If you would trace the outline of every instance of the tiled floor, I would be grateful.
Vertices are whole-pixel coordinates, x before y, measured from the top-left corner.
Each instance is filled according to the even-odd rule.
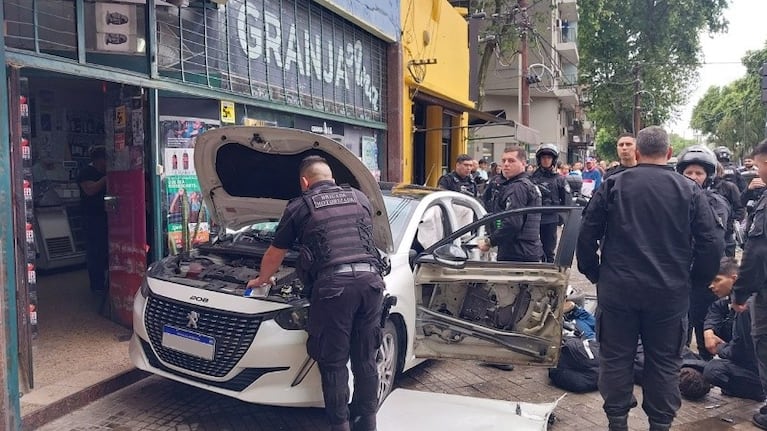
[[[131,332],[99,314],[101,299],[91,294],[87,286],[87,273],[84,269],[54,273],[38,276],[38,317],[39,329],[37,338],[33,341],[33,356],[34,388],[21,397],[22,416],[105,379],[131,369],[127,351],[127,337]]]

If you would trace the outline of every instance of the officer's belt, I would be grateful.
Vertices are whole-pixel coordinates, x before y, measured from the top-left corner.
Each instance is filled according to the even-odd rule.
[[[349,264],[341,264],[324,270],[319,273],[322,275],[339,274],[350,273],[363,272],[367,272],[380,273],[379,269],[375,266],[371,264],[367,263],[353,263]]]

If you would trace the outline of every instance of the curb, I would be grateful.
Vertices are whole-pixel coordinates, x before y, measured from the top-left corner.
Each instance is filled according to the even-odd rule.
[[[79,409],[90,403],[150,376],[151,374],[134,368],[134,369],[118,374],[93,385],[27,414],[22,417],[22,431],[32,431],[75,410]]]

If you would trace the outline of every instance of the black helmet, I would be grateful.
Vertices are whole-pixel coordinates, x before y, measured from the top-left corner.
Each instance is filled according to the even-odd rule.
[[[677,158],[676,169],[678,173],[683,173],[687,166],[694,164],[702,166],[707,174],[706,184],[710,183],[716,175],[716,169],[718,162],[714,152],[704,145],[694,145],[684,149]]]
[[[725,146],[721,146],[717,147],[713,150],[715,154],[718,161],[723,162],[728,162],[730,161],[732,157],[732,153],[730,149]]]
[[[558,158],[559,151],[556,145],[549,143],[541,144],[537,150],[535,154],[536,160],[538,165],[540,165],[540,157],[543,155],[551,155],[553,158],[552,162],[552,166],[555,166]]]

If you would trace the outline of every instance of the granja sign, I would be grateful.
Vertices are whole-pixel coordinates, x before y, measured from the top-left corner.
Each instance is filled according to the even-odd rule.
[[[298,0],[294,5],[292,0],[275,1],[253,0],[244,1],[233,2],[227,7],[229,15],[228,23],[230,38],[230,47],[235,44],[250,64],[250,77],[252,81],[282,86],[288,91],[295,90],[299,94],[308,95],[324,100],[329,100],[349,106],[380,112],[385,48],[385,43],[374,38],[358,28],[316,5],[305,0]]]

